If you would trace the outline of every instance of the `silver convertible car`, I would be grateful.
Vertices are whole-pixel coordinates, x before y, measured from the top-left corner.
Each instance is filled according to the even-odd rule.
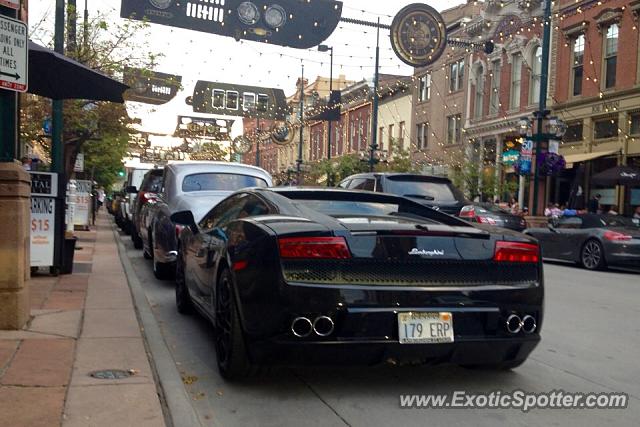
[[[619,216],[590,214],[564,217],[550,221],[547,228],[529,228],[523,232],[537,238],[541,247],[543,258],[574,262],[590,270],[604,269],[608,266],[635,269],[640,269],[640,226],[636,220]]]
[[[183,227],[173,223],[170,218],[173,213],[181,211],[191,211],[197,222],[223,199],[238,190],[250,187],[272,187],[272,179],[268,172],[260,168],[248,165],[222,162],[193,162],[178,162],[167,165],[164,170],[163,188],[149,209],[145,226],[147,230],[140,230],[145,257],[153,260],[153,270],[156,277],[160,279],[171,278],[175,272],[175,264],[177,257],[177,236]]]

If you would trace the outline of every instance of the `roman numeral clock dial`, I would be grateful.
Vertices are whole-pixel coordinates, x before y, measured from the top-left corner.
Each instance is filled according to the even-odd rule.
[[[416,67],[422,67],[432,64],[442,55],[446,45],[446,28],[443,18],[434,8],[424,4],[412,4],[404,8],[396,15],[391,26],[391,38],[392,46],[398,57],[407,64]]]

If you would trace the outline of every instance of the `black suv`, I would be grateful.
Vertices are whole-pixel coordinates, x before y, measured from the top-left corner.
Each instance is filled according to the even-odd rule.
[[[464,196],[460,190],[455,187],[449,179],[416,174],[398,173],[365,173],[350,176],[340,183],[339,187],[347,189],[357,189],[369,191],[389,193],[404,196],[425,205],[449,214],[457,216],[463,207],[471,203]]]

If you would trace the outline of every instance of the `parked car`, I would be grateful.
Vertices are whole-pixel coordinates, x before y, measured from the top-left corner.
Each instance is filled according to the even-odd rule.
[[[527,228],[527,224],[525,219],[495,205],[489,203],[485,204],[476,204],[465,206],[460,210],[459,217],[460,217],[471,222],[493,225],[500,227],[506,228],[521,232]]]
[[[121,228],[126,234],[131,234],[133,222],[133,208],[137,195],[137,188],[139,188],[146,173],[155,167],[153,164],[137,164],[134,168],[129,168],[128,172],[127,179],[124,185],[124,198],[120,204],[121,215],[120,213],[122,223]]]
[[[135,249],[142,249],[143,243],[140,233],[141,230],[147,230],[147,216],[148,210],[144,208],[150,203],[155,203],[158,194],[162,188],[163,177],[164,173],[162,168],[156,168],[146,173],[141,184],[139,189],[134,187],[129,190],[138,190],[136,199],[133,206],[132,219],[132,231],[131,236]]]
[[[189,210],[198,221],[220,201],[237,190],[248,187],[267,187],[272,185],[272,177],[265,171],[257,167],[239,164],[220,162],[177,162],[167,165],[164,170],[163,187],[153,204],[148,204],[148,228],[140,231],[145,257],[153,259],[153,270],[156,277],[160,279],[171,278],[175,272],[175,262],[177,258],[177,233],[182,229],[169,218],[174,212]]]
[[[407,197],[422,204],[452,215],[458,215],[461,209],[470,203],[464,196],[460,190],[455,187],[449,179],[418,174],[398,173],[364,173],[351,176],[345,179],[338,185],[343,189],[364,190],[394,194]]]
[[[522,364],[539,341],[543,312],[543,274],[537,242],[529,236],[504,229],[483,230],[463,220],[436,211],[410,199],[392,195],[334,189],[301,189],[289,188],[261,188],[242,190],[227,198],[198,220],[189,211],[175,212],[171,220],[185,226],[180,236],[181,247],[176,272],[176,300],[178,312],[187,313],[194,308],[214,323],[218,369],[225,378],[232,379],[249,374],[254,365],[277,363],[375,363],[387,360],[436,363],[441,362],[509,369]]]
[[[620,216],[589,214],[565,217],[550,221],[547,228],[528,228],[525,233],[539,239],[543,258],[574,262],[590,270],[597,270],[612,266],[627,268],[640,268],[640,227],[633,219]]]

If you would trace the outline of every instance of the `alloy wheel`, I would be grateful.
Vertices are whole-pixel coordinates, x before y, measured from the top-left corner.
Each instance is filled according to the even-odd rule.
[[[584,266],[588,269],[592,270],[597,269],[600,265],[602,261],[602,250],[600,244],[593,240],[586,243],[583,249],[582,254],[582,261]]]

